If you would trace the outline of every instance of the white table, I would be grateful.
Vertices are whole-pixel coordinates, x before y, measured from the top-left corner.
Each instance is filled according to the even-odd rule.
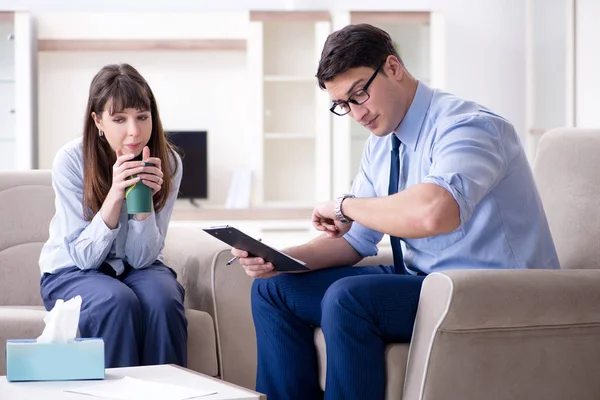
[[[266,396],[250,390],[187,369],[172,365],[161,365],[157,366],[150,366],[106,369],[105,380],[128,377],[183,386],[197,389],[214,390],[217,394],[196,398],[200,400],[266,400]],[[84,381],[21,382],[8,382],[5,376],[0,376],[0,400],[60,400],[82,399],[89,400],[101,400],[102,398],[80,394],[63,392],[62,390],[85,386],[87,384],[98,384],[99,380]]]

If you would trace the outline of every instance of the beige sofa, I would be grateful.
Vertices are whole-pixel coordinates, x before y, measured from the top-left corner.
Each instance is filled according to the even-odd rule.
[[[419,400],[494,399],[529,400],[600,399],[600,270],[600,194],[600,130],[559,129],[545,134],[540,145],[534,171],[537,184],[544,204],[563,270],[460,270],[431,274],[424,281],[412,342],[408,344],[393,344],[387,347],[387,399]],[[212,268],[222,372],[223,379],[250,387],[254,385],[256,348],[249,302],[251,280],[237,266],[223,267],[230,254],[219,254]],[[325,345],[322,334],[316,329],[315,340],[320,359],[319,372],[322,388],[325,382]],[[391,264],[391,255],[387,252],[375,260],[363,260],[362,264]]]
[[[600,204],[600,131],[556,130],[543,135],[534,172],[554,237],[563,270],[459,271],[432,274],[425,279],[411,344],[391,344],[387,350],[387,398],[408,400],[429,399],[515,399],[596,399],[600,398],[600,317]],[[189,348],[190,367],[253,389],[256,370],[256,345],[249,300],[252,281],[237,264],[225,266],[230,254],[226,246],[196,228],[172,228],[169,232],[165,252],[168,264],[176,269],[187,291],[188,316],[197,314],[198,324],[190,323]],[[34,307],[40,305],[37,259],[41,245],[47,236],[47,227],[52,211],[48,172],[0,174],[0,281],[0,346],[7,337],[34,337],[41,333],[43,312]],[[315,341],[320,358],[319,374],[324,388],[326,362],[322,335],[316,330]],[[382,251],[378,258],[365,260],[361,264],[391,264],[390,251]],[[216,330],[216,346],[210,332]],[[0,372],[5,361],[0,357]]]
[[[4,375],[6,371],[4,346],[7,339],[37,338],[45,326],[43,320],[46,313],[40,295],[40,273],[38,262],[41,247],[48,237],[48,225],[54,213],[54,193],[52,188],[50,171],[0,172],[0,375]],[[174,227],[169,230],[165,248],[165,262],[177,271],[179,280],[186,290],[186,313],[188,320],[188,368],[213,376],[219,375],[215,327],[213,317],[209,271],[214,254],[224,247],[212,240],[206,241],[204,235],[196,229],[183,227]]]

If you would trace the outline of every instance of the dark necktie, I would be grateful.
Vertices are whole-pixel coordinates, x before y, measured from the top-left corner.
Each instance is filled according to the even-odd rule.
[[[396,135],[392,132],[392,144],[390,168],[390,175],[388,191],[388,195],[396,194],[398,191],[400,166],[399,151],[400,141]],[[394,272],[397,274],[406,274],[405,270],[402,249],[400,243],[400,238],[392,236],[390,236],[391,245],[393,254],[394,268]]]

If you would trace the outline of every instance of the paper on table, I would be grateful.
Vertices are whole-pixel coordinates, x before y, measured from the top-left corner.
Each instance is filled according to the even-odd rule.
[[[217,393],[216,391],[206,390],[201,390],[175,385],[143,380],[129,377],[125,377],[117,380],[107,380],[101,383],[64,390],[66,392],[71,392],[118,400],[184,400],[197,398]]]

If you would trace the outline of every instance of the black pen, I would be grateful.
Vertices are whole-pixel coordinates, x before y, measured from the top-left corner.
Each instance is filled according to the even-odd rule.
[[[237,257],[234,257],[226,263],[226,266],[228,266],[232,264],[232,263],[238,259],[240,258],[236,256]],[[258,241],[261,242],[262,240],[263,239],[259,238]]]

